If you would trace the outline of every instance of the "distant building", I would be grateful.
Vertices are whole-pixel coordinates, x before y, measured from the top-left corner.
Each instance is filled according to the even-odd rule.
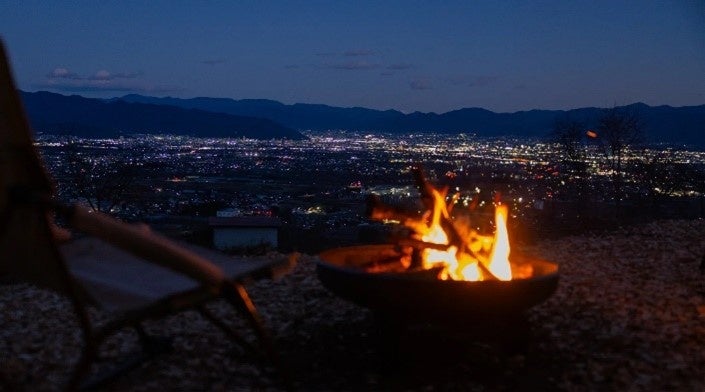
[[[282,221],[278,218],[263,216],[237,216],[227,217],[218,216],[209,218],[209,225],[213,230],[213,243],[216,248],[222,250],[253,246],[268,245],[274,248],[278,247],[278,231]]]

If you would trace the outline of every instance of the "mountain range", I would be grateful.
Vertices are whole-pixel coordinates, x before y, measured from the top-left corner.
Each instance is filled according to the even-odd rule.
[[[139,133],[143,134],[158,133],[207,137],[243,137],[259,139],[305,139],[306,137],[297,131],[264,118],[233,115],[202,110],[181,108],[176,106],[160,105],[144,103],[133,103],[123,100],[108,101],[81,97],[76,95],[68,96],[47,92],[21,92],[21,96],[32,127],[36,131],[54,134],[66,134],[84,137],[112,137],[122,135]]]
[[[441,114],[416,112],[408,114],[393,110],[380,111],[358,107],[344,108],[312,104],[299,104],[287,105],[271,100],[236,100],[224,98],[156,98],[132,94],[119,98],[125,101],[167,105],[239,115],[246,115],[266,118],[295,129],[308,130],[346,129],[363,131],[400,132],[472,133],[481,136],[502,136],[509,135],[543,137],[551,131],[557,119],[569,118],[581,122],[588,128],[594,128],[605,109],[592,107],[569,110],[534,110],[509,113],[497,113],[479,108],[466,108]],[[655,143],[686,144],[705,148],[705,105],[683,107],[649,106],[640,102],[623,107],[635,113],[642,119],[647,140]]]
[[[407,114],[394,110],[383,111],[359,107],[346,108],[315,104],[297,104],[289,105],[276,101],[263,99],[195,98],[186,99],[166,97],[161,98],[132,94],[108,100],[90,99],[77,96],[66,96],[44,92],[30,93],[22,92],[32,125],[37,129],[51,131],[64,130],[88,136],[93,132],[145,133],[150,132],[189,134],[200,136],[242,136],[260,138],[282,138],[297,139],[305,137],[298,131],[340,129],[373,132],[405,133],[410,132],[466,133],[489,137],[510,135],[532,137],[544,137],[551,131],[557,119],[569,118],[581,122],[588,128],[595,127],[605,109],[592,107],[567,110],[534,110],[509,113],[496,113],[482,108],[465,108],[440,114],[415,112]],[[705,105],[680,107],[662,106],[649,106],[640,102],[623,107],[638,114],[643,123],[647,140],[654,143],[684,144],[705,149]]]

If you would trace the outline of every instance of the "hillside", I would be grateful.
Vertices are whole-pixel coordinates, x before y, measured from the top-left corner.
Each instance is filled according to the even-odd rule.
[[[132,103],[120,100],[108,102],[98,99],[90,99],[75,95],[68,96],[47,92],[21,92],[21,96],[33,128],[37,131],[58,134],[66,134],[85,137],[112,137],[125,134],[144,133],[158,133],[204,137],[244,137],[258,139],[302,139],[306,137],[294,130],[267,119],[234,115],[209,111],[143,103]]]
[[[184,108],[265,118],[299,130],[314,130],[345,129],[365,131],[400,132],[416,131],[446,133],[472,133],[482,136],[496,136],[511,135],[540,137],[550,132],[556,119],[568,116],[593,128],[604,109],[598,108],[580,108],[566,111],[560,110],[535,110],[510,113],[497,113],[479,108],[465,108],[441,114],[416,112],[408,114],[392,110],[383,111],[356,107],[346,108],[309,104],[286,105],[273,100],[236,100],[225,98],[199,98],[183,99],[167,97],[159,98],[132,94],[119,98],[124,101],[177,106]],[[705,105],[685,107],[649,106],[642,103],[629,105],[629,109],[637,112],[644,122],[648,141],[657,143],[688,144],[705,148]]]

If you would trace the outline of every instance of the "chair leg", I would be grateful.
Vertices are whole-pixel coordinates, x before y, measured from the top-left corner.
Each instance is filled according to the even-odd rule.
[[[253,346],[246,340],[236,331],[216,316],[208,309],[203,305],[199,305],[197,309],[201,315],[212,323],[234,342],[242,347],[251,355],[257,354]]]
[[[276,355],[271,337],[266,329],[259,313],[255,307],[243,285],[237,282],[229,282],[226,287],[225,292],[225,299],[235,307],[239,311],[244,314],[248,322],[255,332],[260,343],[270,358],[275,358]]]
[[[265,327],[261,317],[245,288],[241,283],[229,281],[225,284],[224,291],[224,298],[241,313],[245,316],[250,325],[255,332],[260,343],[266,354],[279,373],[284,385],[287,390],[293,390],[290,377],[288,373],[281,364],[279,357],[274,347],[273,341],[269,333]]]

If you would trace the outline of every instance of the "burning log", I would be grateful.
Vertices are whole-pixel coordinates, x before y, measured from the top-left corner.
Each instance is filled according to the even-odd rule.
[[[367,211],[369,218],[377,220],[394,220],[404,223],[410,221],[417,221],[421,219],[419,215],[402,209],[397,207],[384,204],[377,195],[369,195],[367,199]],[[433,210],[433,193],[434,189],[429,185],[419,168],[414,168],[412,170],[419,186],[424,206],[427,210]],[[453,221],[447,216],[441,216],[441,227],[449,234],[449,244],[457,244],[467,248]],[[430,204],[426,201],[428,197],[432,198]],[[440,250],[447,250],[447,246],[444,248],[434,248]],[[410,244],[414,240],[409,240]],[[428,248],[431,246],[424,246]],[[431,244],[426,242],[425,244]],[[423,241],[418,242],[423,243]]]
[[[404,239],[399,242],[395,250],[396,254],[379,259],[371,260],[358,266],[368,272],[375,273],[386,273],[403,274],[405,277],[414,279],[419,278],[437,279],[443,270],[444,266],[437,266],[430,268],[424,268],[421,262],[414,266],[413,257],[421,257],[416,248],[410,252],[398,249],[402,247],[407,248],[415,246],[425,246],[443,248],[437,244],[425,243],[421,241],[410,242]],[[408,262],[411,257],[411,263]]]
[[[446,234],[447,234],[449,243],[458,247],[457,254],[467,254],[474,258],[479,260],[479,258],[470,248],[467,243],[461,235],[454,222],[448,214],[441,214],[439,223]],[[435,199],[432,193],[437,192],[426,179],[421,166],[417,165],[411,170],[420,193],[423,202],[427,209],[433,209],[435,204]],[[483,263],[478,261],[477,266],[482,272],[484,276],[490,279],[497,279],[494,275]]]
[[[476,280],[511,280],[511,271],[508,262],[508,244],[496,255],[496,244],[492,245],[492,252],[487,254],[488,248],[483,244],[491,240],[472,231],[457,226],[458,222],[451,218],[452,204],[457,198],[452,201],[450,206],[446,204],[445,197],[447,189],[440,191],[433,187],[426,179],[420,166],[415,166],[411,170],[418,188],[421,200],[426,211],[423,215],[385,204],[375,194],[367,198],[368,216],[373,219],[398,221],[411,230],[409,236],[395,241],[398,247],[413,247],[407,269],[412,270],[432,268],[439,264],[445,265],[444,278]],[[502,270],[497,270],[497,265],[493,265],[496,259],[502,259]],[[502,208],[502,216],[506,223],[506,209]],[[503,235],[506,241],[506,229],[502,229]]]
[[[433,210],[435,205],[434,192],[437,192],[427,181],[420,166],[416,166],[411,170],[420,193],[422,202],[427,210]],[[459,233],[453,222],[447,214],[441,214],[439,223],[448,236],[449,243],[458,245],[461,247],[465,247],[465,242]],[[462,248],[458,251],[465,251]]]
[[[384,204],[381,200],[378,195],[370,194],[367,198],[367,214],[371,219],[378,220],[394,220],[402,223],[411,220],[418,220],[422,218],[419,215],[414,213],[397,207]]]
[[[418,250],[429,249],[433,249],[443,251],[448,251],[450,245],[432,243],[414,239],[408,238],[402,238],[396,242],[398,246],[405,247],[411,247]]]
[[[425,208],[429,210],[433,209],[435,201],[434,200],[433,193],[435,190],[428,182],[425,177],[423,173],[423,169],[421,165],[415,165],[411,170],[413,176],[420,193],[420,196]]]

